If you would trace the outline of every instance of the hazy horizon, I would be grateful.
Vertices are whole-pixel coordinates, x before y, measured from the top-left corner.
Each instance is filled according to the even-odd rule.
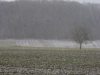
[[[100,3],[100,0],[69,0],[71,1],[77,1],[83,3]],[[67,0],[67,1],[68,1],[68,0]]]
[[[82,3],[95,3],[100,4],[100,0],[63,0],[66,1],[76,1]],[[8,1],[6,2],[17,1],[15,0],[0,0],[1,1]],[[47,0],[49,1],[51,0]]]

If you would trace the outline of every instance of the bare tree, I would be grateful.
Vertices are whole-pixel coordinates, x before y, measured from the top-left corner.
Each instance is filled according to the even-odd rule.
[[[90,36],[89,29],[85,28],[87,27],[78,26],[74,28],[72,34],[72,39],[78,43],[79,43],[80,47],[80,50],[82,48],[82,44],[90,39],[89,34]]]

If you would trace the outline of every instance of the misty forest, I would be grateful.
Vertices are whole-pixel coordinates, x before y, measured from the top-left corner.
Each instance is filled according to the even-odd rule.
[[[30,2],[32,1],[18,1],[14,2],[0,2],[0,38],[3,39],[14,39],[12,38],[19,39],[54,39],[70,39],[70,31],[73,27],[81,25],[82,26],[88,27],[88,29],[91,29],[91,34],[96,37],[93,37],[94,40],[96,40],[100,39],[100,5],[98,4],[81,4],[77,2],[69,2],[57,1],[51,2],[45,1],[41,2],[37,1]]]

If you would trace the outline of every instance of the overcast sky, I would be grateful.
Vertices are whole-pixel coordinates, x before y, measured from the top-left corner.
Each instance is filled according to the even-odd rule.
[[[83,3],[88,3],[86,2],[95,3],[100,3],[100,0],[69,0],[72,1],[77,1]],[[4,1],[15,1],[13,0],[1,0]],[[68,0],[64,0],[66,1]]]
[[[85,3],[85,2],[96,3],[100,3],[100,0],[70,0],[73,1],[77,1]]]

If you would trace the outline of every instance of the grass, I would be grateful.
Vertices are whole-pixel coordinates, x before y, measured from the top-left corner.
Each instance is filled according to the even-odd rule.
[[[2,66],[6,68],[10,67],[23,68],[42,69],[46,69],[55,70],[59,69],[63,70],[61,69],[75,70],[79,68],[80,70],[80,68],[84,69],[91,68],[89,69],[94,68],[98,68],[96,67],[100,68],[100,50],[98,49],[81,49],[83,50],[75,49],[70,49],[54,48],[24,48],[16,47],[18,48],[14,47],[16,48],[0,48],[0,66]],[[69,74],[72,75],[79,75],[77,74]],[[10,75],[14,75],[14,74],[8,74]],[[16,73],[15,75],[18,75]],[[34,75],[36,74],[31,74],[33,75]],[[5,75],[7,74],[2,74]],[[30,74],[26,74],[29,75],[30,75]],[[1,73],[0,75],[2,75]],[[25,75],[24,73],[23,75]],[[39,75],[38,73],[37,75]]]

